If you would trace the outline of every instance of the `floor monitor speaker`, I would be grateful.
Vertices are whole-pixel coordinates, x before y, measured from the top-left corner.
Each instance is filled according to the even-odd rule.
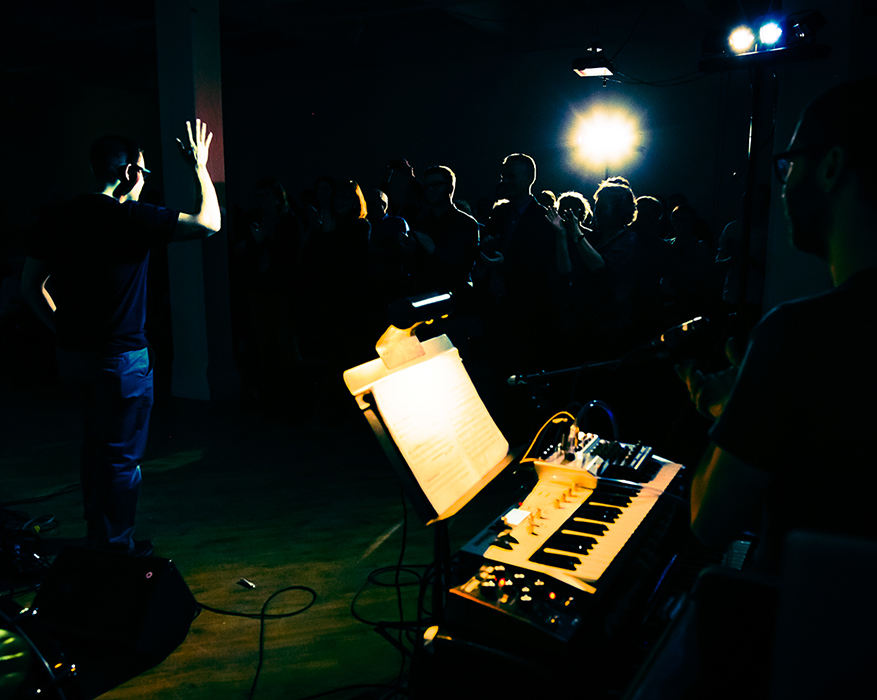
[[[61,551],[47,573],[30,609],[41,626],[64,639],[80,639],[104,645],[116,652],[163,658],[182,643],[198,610],[197,603],[181,575],[171,560],[154,556],[146,557],[133,557],[86,548],[68,546]]]

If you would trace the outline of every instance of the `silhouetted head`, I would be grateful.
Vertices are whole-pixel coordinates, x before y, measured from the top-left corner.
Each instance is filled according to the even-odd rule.
[[[657,198],[650,196],[641,196],[636,199],[637,214],[636,218],[638,227],[653,233],[658,234],[663,216],[663,205]]]
[[[367,218],[367,206],[362,191],[357,182],[350,180],[337,183],[333,191],[332,198],[333,208],[339,219]]]
[[[549,190],[543,190],[535,195],[536,200],[543,206],[548,209],[557,208],[558,200],[553,191]]]
[[[499,195],[507,199],[514,199],[529,195],[532,186],[536,179],[536,168],[535,161],[528,155],[518,153],[507,156],[504,160],[501,169]]]
[[[601,183],[594,196],[594,216],[597,225],[601,230],[609,232],[618,230],[631,224],[636,216],[636,205],[634,193],[624,178],[612,178]]]
[[[336,185],[334,178],[327,175],[322,175],[315,181],[314,190],[314,196],[317,204],[316,208],[322,210],[330,208],[332,199],[332,195]]]
[[[630,181],[626,178],[622,176],[612,176],[607,178],[604,182],[607,184],[619,184],[627,187],[632,189]]]
[[[113,196],[125,196],[136,200],[142,188],[145,176],[148,172],[145,168],[142,150],[133,139],[116,135],[103,135],[92,144],[90,151],[90,163],[98,188],[102,190],[111,184],[120,183]]]
[[[430,166],[425,172],[422,181],[424,192],[424,200],[427,205],[432,206],[451,202],[454,195],[456,183],[456,176],[451,168],[441,165]]]
[[[694,209],[690,205],[684,204],[675,208],[671,214],[671,221],[673,229],[677,235],[687,235],[694,236],[697,219],[697,215]]]
[[[574,191],[568,191],[561,194],[557,201],[557,209],[562,215],[569,211],[580,224],[587,224],[593,213],[589,202],[581,193]]]
[[[99,185],[111,184],[120,179],[120,170],[129,164],[137,164],[142,151],[138,144],[133,140],[126,137],[114,135],[103,135],[92,144],[90,152],[90,161],[92,170]]]
[[[277,178],[269,177],[265,177],[256,182],[255,189],[255,197],[258,208],[263,212],[270,212],[287,213],[289,210],[289,204],[287,194],[282,184]]]
[[[376,188],[372,188],[364,192],[369,220],[380,220],[386,214],[389,204],[387,195],[383,190]]]
[[[834,195],[847,184],[857,188],[858,200],[871,209],[877,209],[877,174],[873,171],[877,147],[874,137],[873,116],[865,106],[866,100],[877,91],[877,75],[837,85],[818,97],[805,109],[786,152],[778,155],[783,157],[778,163],[778,173],[784,181],[783,198],[795,247],[823,258],[827,257],[832,214],[830,210]]]

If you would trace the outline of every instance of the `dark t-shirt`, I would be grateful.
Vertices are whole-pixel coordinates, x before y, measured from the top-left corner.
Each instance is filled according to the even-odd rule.
[[[505,259],[498,269],[504,284],[504,304],[520,321],[520,327],[530,329],[533,324],[553,327],[547,318],[557,312],[559,305],[564,302],[569,282],[568,276],[559,276],[557,266],[557,233],[546,217],[547,209],[541,205],[531,196],[527,205],[522,211],[518,211],[509,202],[495,206],[485,231],[487,238],[498,240],[498,249]]]
[[[509,202],[496,205],[484,230],[490,246],[502,253],[503,263],[490,271],[501,280],[501,295],[496,306],[485,315],[488,334],[496,345],[494,359],[502,374],[551,368],[558,359],[555,344],[535,341],[558,328],[563,321],[569,285],[569,275],[559,275],[557,264],[557,233],[546,217],[547,210],[531,196],[524,210],[518,210]]]
[[[465,293],[478,250],[479,236],[479,229],[477,221],[467,214],[453,207],[437,218],[431,214],[422,215],[413,222],[412,228],[429,236],[435,245],[432,255],[427,255],[421,251],[412,262],[412,287],[415,292],[424,293],[448,289],[456,294]]]
[[[660,331],[661,314],[660,283],[663,270],[661,258],[669,255],[669,246],[660,241],[648,237],[628,227],[597,250],[604,259],[604,266],[596,271],[589,271],[577,251],[570,250],[573,273],[571,289],[577,318],[588,321],[589,334],[603,333],[620,349],[630,347],[636,337],[639,341]],[[625,334],[624,342],[615,342],[619,333]]]
[[[875,464],[871,433],[877,417],[877,380],[872,323],[877,302],[877,269],[860,272],[835,289],[817,296],[781,305],[765,317],[753,332],[752,339],[733,392],[719,421],[710,432],[714,442],[732,455],[777,477],[770,487],[764,508],[763,541],[759,554],[764,568],[776,570],[782,537],[792,529],[810,529],[877,538],[877,521],[872,504],[871,485]]]
[[[407,290],[405,284],[407,273],[403,266],[404,262],[403,250],[398,241],[399,235],[408,235],[409,225],[404,218],[382,214],[369,220],[371,227],[368,243],[371,261],[368,275],[370,282],[378,292],[384,306],[394,299],[404,296]]]
[[[173,235],[178,212],[134,201],[122,203],[103,194],[89,194],[77,197],[56,207],[42,217],[34,233],[28,256],[49,264],[49,290],[57,306],[55,315],[58,348],[114,354],[147,347],[144,325],[146,316],[146,283],[150,247],[168,243]]]

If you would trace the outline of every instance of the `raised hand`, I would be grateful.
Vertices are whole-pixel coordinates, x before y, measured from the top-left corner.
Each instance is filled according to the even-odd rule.
[[[558,233],[562,234],[566,233],[565,223],[562,216],[558,210],[551,208],[549,208],[546,213],[546,218],[548,221],[555,229]]]
[[[177,139],[183,159],[191,167],[196,186],[196,200],[194,213],[180,212],[173,240],[187,240],[209,236],[220,230],[222,223],[222,215],[216,191],[206,166],[213,134],[208,132],[206,124],[196,118],[194,132],[191,122],[187,121],[188,145]]]
[[[569,209],[563,212],[550,208],[546,214],[547,219],[559,234],[570,236],[574,236],[580,232],[578,222],[573,214]]]
[[[193,132],[191,122],[187,120],[186,125],[188,136],[188,147],[178,138],[177,141],[180,146],[181,152],[186,162],[194,168],[201,166],[205,166],[208,160],[209,147],[213,137],[212,132],[208,132],[206,123],[203,123],[200,119],[196,119],[195,124],[194,135]]]

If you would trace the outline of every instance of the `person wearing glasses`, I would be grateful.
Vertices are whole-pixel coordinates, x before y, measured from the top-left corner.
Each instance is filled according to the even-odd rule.
[[[703,375],[689,363],[677,368],[700,412],[717,419],[709,434],[712,441],[694,475],[691,488],[691,525],[696,536],[708,545],[719,546],[741,535],[760,515],[759,542],[752,561],[755,569],[770,573],[779,572],[784,536],[794,530],[812,530],[872,538],[877,536],[869,485],[873,469],[873,450],[869,439],[876,416],[877,368],[874,358],[872,327],[877,300],[877,179],[872,115],[862,107],[862,98],[877,88],[877,76],[835,86],[812,102],[804,111],[787,150],[773,156],[794,246],[825,261],[835,286],[825,293],[779,305],[764,317],[753,332],[744,357],[729,347],[733,367],[717,375]]]
[[[138,202],[147,174],[143,152],[133,140],[118,136],[102,136],[91,146],[90,159],[96,182],[96,191],[73,198],[44,215],[34,232],[22,275],[21,292],[40,319],[55,333],[60,374],[84,408],[84,440],[79,455],[88,545],[139,557],[150,554],[154,548],[148,540],[133,541],[135,517],[141,482],[140,462],[144,453],[153,396],[153,361],[145,333],[147,272],[150,248],[174,241],[207,237],[221,229],[221,215],[216,193],[206,166],[212,134],[199,119],[194,126],[187,122],[188,142],[177,141],[196,182],[197,210],[190,214]]]

